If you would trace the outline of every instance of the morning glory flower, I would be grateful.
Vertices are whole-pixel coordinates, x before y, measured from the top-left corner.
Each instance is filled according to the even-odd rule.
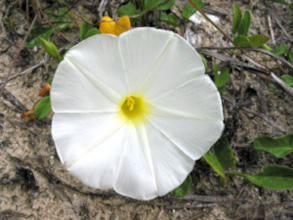
[[[51,101],[54,114],[52,125],[52,133],[59,158],[71,174],[90,187],[101,189],[113,189],[118,193],[125,196],[141,200],[148,200],[165,195],[180,185],[193,169],[196,160],[202,157],[220,137],[223,129],[223,117],[221,99],[216,87],[210,78],[204,74],[204,65],[198,53],[181,37],[173,32],[151,28],[136,28],[122,34],[118,37],[110,34],[95,35],[83,41],[68,51],[56,71],[51,90]]]

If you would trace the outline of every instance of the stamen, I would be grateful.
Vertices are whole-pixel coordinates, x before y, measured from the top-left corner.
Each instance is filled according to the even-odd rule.
[[[127,97],[126,104],[129,108],[129,111],[132,111],[133,110],[135,105],[135,101],[133,97],[132,99],[131,95],[130,97]]]
[[[133,124],[137,125],[141,123],[145,122],[145,115],[146,115],[150,114],[150,110],[149,106],[143,96],[135,94],[136,95],[134,95],[130,94],[132,95],[125,96],[119,106],[120,109],[119,114],[122,118],[124,120],[126,119],[127,123],[130,120]]]

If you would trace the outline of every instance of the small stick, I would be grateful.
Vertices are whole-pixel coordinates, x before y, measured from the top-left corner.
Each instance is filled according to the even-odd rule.
[[[25,37],[21,43],[21,44],[17,52],[15,57],[10,65],[9,70],[9,71],[3,84],[0,90],[0,97],[1,97],[5,87],[13,70],[17,60],[20,54],[20,53],[24,46],[30,32],[33,26],[36,21],[36,20],[38,17],[38,15],[36,15],[33,20],[25,36]]]
[[[198,214],[193,216],[184,218],[183,220],[189,220],[196,219],[204,215],[205,213],[206,212],[202,212]]]
[[[32,66],[25,70],[13,76],[8,79],[6,80],[8,81],[3,80],[0,84],[0,85],[4,85],[3,84],[12,80],[20,76],[24,75],[24,74],[33,70],[44,64],[46,62],[45,60],[41,60],[38,64],[36,64],[33,66]]]
[[[279,20],[276,14],[273,14],[273,16],[275,19],[278,25],[282,30],[288,39],[292,42],[293,41],[292,38],[285,29]]]
[[[275,46],[276,43],[273,29],[272,28],[271,17],[269,14],[267,17],[269,28],[272,41],[272,42]]]
[[[285,64],[293,70],[293,65],[285,59],[282,57],[273,53],[262,48],[252,47],[241,47],[241,48],[249,50],[254,51],[260,52],[270,56],[280,61]],[[196,47],[194,48],[198,51],[203,50],[229,50],[238,49],[235,47]]]
[[[202,202],[230,202],[234,201],[229,198],[224,196],[219,196],[203,195],[198,195],[194,194],[192,195],[187,195],[183,197],[180,198],[174,197],[174,199],[181,200],[190,200]]]
[[[206,203],[208,204],[203,204],[189,205],[183,206],[185,205],[179,205],[169,206],[165,208],[167,209],[187,209],[185,208],[190,209],[206,208],[212,208],[216,206],[216,204],[214,203]]]
[[[103,16],[103,13],[104,9],[106,6],[108,2],[108,0],[102,0],[98,8],[99,16],[100,20]]]
[[[188,0],[204,17],[206,19],[219,31],[234,45],[237,49],[241,51],[246,58],[255,65],[259,67],[268,71],[270,73],[268,73],[275,82],[281,86],[284,90],[285,91],[292,96],[293,96],[293,88],[292,88],[286,84],[280,83],[280,78],[274,74],[274,73],[271,69],[264,65],[256,62],[246,54],[244,50],[240,47],[218,26],[197,6],[192,0]],[[277,79],[279,80],[276,80]]]
[[[247,184],[246,185],[242,187],[239,191],[238,195],[236,196],[235,200],[238,201],[241,195],[242,195]]]
[[[48,17],[46,13],[44,13],[41,9],[40,11],[41,13],[48,22],[51,27],[59,34],[65,39],[72,44],[75,44],[75,42],[74,42],[70,39],[65,36],[60,30],[57,29],[59,28],[54,27],[54,26]]]
[[[253,115],[258,117],[262,119],[283,133],[288,133],[288,131],[283,128],[267,117],[265,114],[261,113],[255,112],[245,107],[240,107],[240,110],[242,110],[248,113],[253,114]],[[222,97],[224,100],[233,105],[235,105],[235,102],[233,102],[225,97]]]

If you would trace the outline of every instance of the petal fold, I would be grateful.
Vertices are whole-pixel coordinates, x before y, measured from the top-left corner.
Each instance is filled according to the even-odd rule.
[[[223,116],[221,98],[217,89],[211,79],[207,75],[203,75],[193,79],[170,90],[158,96],[153,98],[149,98],[150,102],[154,107],[154,112],[152,113],[165,117],[160,112],[156,113],[156,107],[162,107],[168,110],[176,111],[186,115],[186,118],[197,118],[203,120],[219,121],[223,121]],[[176,113],[172,116],[176,117]]]
[[[146,124],[147,138],[149,142],[150,150],[152,157],[154,170],[156,177],[156,183],[159,196],[163,196],[183,183],[187,176],[192,170],[195,164],[194,160],[190,157],[175,144],[166,136],[159,130],[150,123]]]
[[[118,37],[111,35],[98,34],[100,35],[95,35],[83,41],[76,46],[72,48],[66,53],[65,58],[74,64],[83,74],[91,75],[87,78],[92,78],[97,80],[101,82],[109,88],[113,90],[118,94],[123,94],[127,93],[128,89],[123,67],[118,48]]]
[[[152,171],[148,165],[148,162],[140,141],[136,130],[134,126],[130,126],[128,129],[127,139],[121,158],[116,178],[113,187],[115,191],[122,195],[141,200],[149,200],[159,196],[157,190],[156,181],[154,178]]]
[[[194,78],[203,75],[205,71],[205,68],[201,58],[191,45],[183,38],[177,34],[174,34],[168,45],[168,50],[165,57],[163,59],[161,65],[157,67],[157,74],[156,78],[153,78],[153,81],[147,92],[146,96],[151,99],[152,98],[158,96],[167,91],[189,81]]]
[[[187,155],[194,160],[197,160],[203,156],[211,147],[218,139],[221,135],[224,127],[223,121],[204,121],[196,119],[188,119],[178,118],[151,116],[149,120],[153,126],[157,129],[176,145],[177,147]]]
[[[52,87],[50,93],[52,108],[55,113],[66,112],[68,113],[73,112],[90,112],[99,110],[110,111],[115,111],[116,105],[110,100],[87,79],[71,62],[64,60],[59,65],[55,75],[52,83]]]
[[[163,53],[166,49],[169,42],[173,36],[173,32],[169,31],[158,30],[153,28],[135,28],[120,35],[119,44],[119,50],[127,75],[130,90],[136,92],[140,92],[140,87],[143,82],[151,72]]]
[[[116,117],[116,114],[98,113],[76,113],[66,114],[67,113],[58,114],[58,113],[54,115],[52,125],[52,135],[54,139],[57,152],[62,163],[65,163],[66,165],[73,164],[77,160],[81,158],[93,148],[116,132],[119,128]]]
[[[82,182],[87,185],[94,188],[105,189],[111,189],[115,180],[117,173],[119,164],[123,150],[125,147],[127,134],[127,130],[126,126],[125,126],[118,130],[110,137],[103,142],[96,146],[93,150],[72,166],[68,168],[71,173]]]

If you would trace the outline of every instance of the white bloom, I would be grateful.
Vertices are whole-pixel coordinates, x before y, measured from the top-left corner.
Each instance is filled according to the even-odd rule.
[[[166,194],[181,184],[194,167],[194,161],[202,157],[219,138],[223,129],[223,116],[220,96],[212,81],[204,72],[204,66],[200,57],[184,39],[171,31],[157,30],[153,28],[135,28],[117,37],[109,34],[96,35],[82,42],[70,50],[58,67],[52,84],[51,95],[52,108],[55,114],[53,120],[52,133],[61,162],[65,165],[69,172],[85,184],[93,188],[106,189],[112,188],[120,194],[137,199],[148,200]]]

